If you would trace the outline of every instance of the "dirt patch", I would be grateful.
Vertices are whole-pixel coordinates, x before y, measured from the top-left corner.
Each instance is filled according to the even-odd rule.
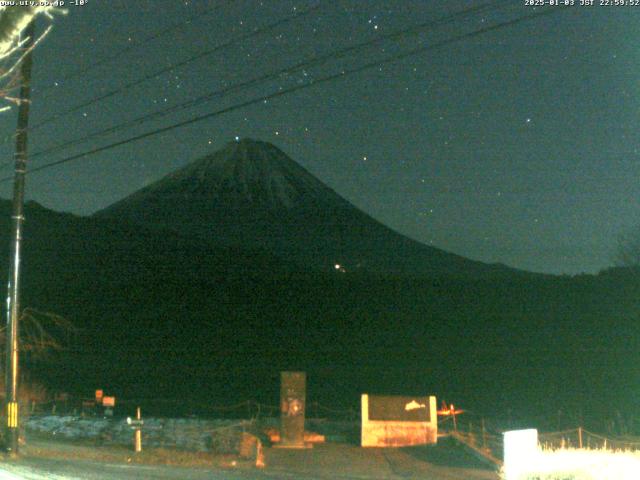
[[[30,438],[26,444],[21,447],[21,454],[30,457],[60,459],[86,460],[113,463],[127,463],[192,467],[237,468],[254,468],[254,462],[232,454],[215,454],[204,452],[194,452],[163,448],[147,448],[137,454],[130,448],[119,446],[97,446],[95,442],[71,441],[63,441],[42,436],[36,438]]]

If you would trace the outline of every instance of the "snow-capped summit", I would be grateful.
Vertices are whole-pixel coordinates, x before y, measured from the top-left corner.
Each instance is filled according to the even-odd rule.
[[[303,206],[307,202],[337,201],[339,197],[275,146],[269,143],[247,139],[228,143],[222,150],[201,159],[167,176],[158,182],[139,192],[139,196],[148,199],[155,194],[163,196],[174,195],[181,201],[204,201],[208,203],[222,205],[227,209],[253,209],[278,211]]]
[[[337,204],[345,201],[272,144],[250,139],[228,142],[223,149],[202,158],[170,174],[102,211],[99,215],[115,215],[135,220],[165,223],[161,218],[168,213],[162,209],[169,201],[173,210],[179,205],[183,208],[191,210],[196,209],[202,214],[211,214],[212,209],[218,211],[217,215],[227,216],[233,212],[242,211],[252,216],[260,216],[272,214],[281,214],[282,210],[303,209],[322,204]]]

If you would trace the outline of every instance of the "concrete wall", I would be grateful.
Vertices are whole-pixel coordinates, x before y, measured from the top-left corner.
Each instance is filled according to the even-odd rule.
[[[390,397],[370,396],[364,393],[361,398],[362,425],[361,434],[361,446],[366,447],[396,447],[437,443],[437,412],[435,396],[423,397]]]

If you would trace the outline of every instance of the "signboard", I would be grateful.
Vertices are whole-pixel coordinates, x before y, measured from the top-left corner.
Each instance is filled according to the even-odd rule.
[[[361,399],[362,411],[362,420],[361,443],[362,447],[397,447],[413,445],[430,444],[437,442],[437,421],[436,398],[432,396],[411,397],[407,396],[380,396],[363,394]]]
[[[114,396],[106,396],[102,397],[102,405],[105,407],[114,407],[115,405],[116,400]]]
[[[99,404],[102,403],[102,399],[104,395],[104,393],[102,389],[99,389],[95,391],[95,402]]]
[[[55,399],[57,401],[68,401],[69,399],[69,394],[66,392],[61,392],[56,394]]]
[[[385,396],[369,396],[369,419],[377,421],[401,421],[430,422],[429,397]]]

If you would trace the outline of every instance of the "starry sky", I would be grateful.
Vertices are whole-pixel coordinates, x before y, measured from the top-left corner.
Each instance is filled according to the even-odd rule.
[[[467,257],[533,271],[563,274],[594,273],[613,264],[619,236],[640,223],[640,137],[638,127],[640,100],[640,48],[635,40],[640,22],[640,6],[574,6],[569,8],[529,6],[525,0],[492,2],[466,1],[429,2],[422,0],[385,1],[219,0],[87,0],[84,6],[68,5],[68,15],[55,17],[54,28],[34,53],[31,154],[176,106],[173,112],[31,158],[30,169],[172,124],[295,87],[311,86],[38,172],[27,177],[27,197],[55,210],[88,215],[241,136],[272,142],[349,201],[388,226],[414,239]],[[330,56],[326,61],[177,109],[185,102],[365,41],[369,46]],[[11,176],[12,142],[2,143],[1,177]],[[0,113],[0,128],[9,136],[15,127],[16,110]],[[492,30],[492,26],[551,9],[553,13]],[[0,196],[11,197],[11,182],[0,182]],[[430,22],[412,32],[385,39],[386,35]],[[383,62],[352,74],[347,72],[375,62]],[[436,20],[474,8],[443,23]],[[50,22],[41,17],[39,31]],[[312,83],[337,74],[335,80]],[[403,55],[421,47],[420,54]]]

